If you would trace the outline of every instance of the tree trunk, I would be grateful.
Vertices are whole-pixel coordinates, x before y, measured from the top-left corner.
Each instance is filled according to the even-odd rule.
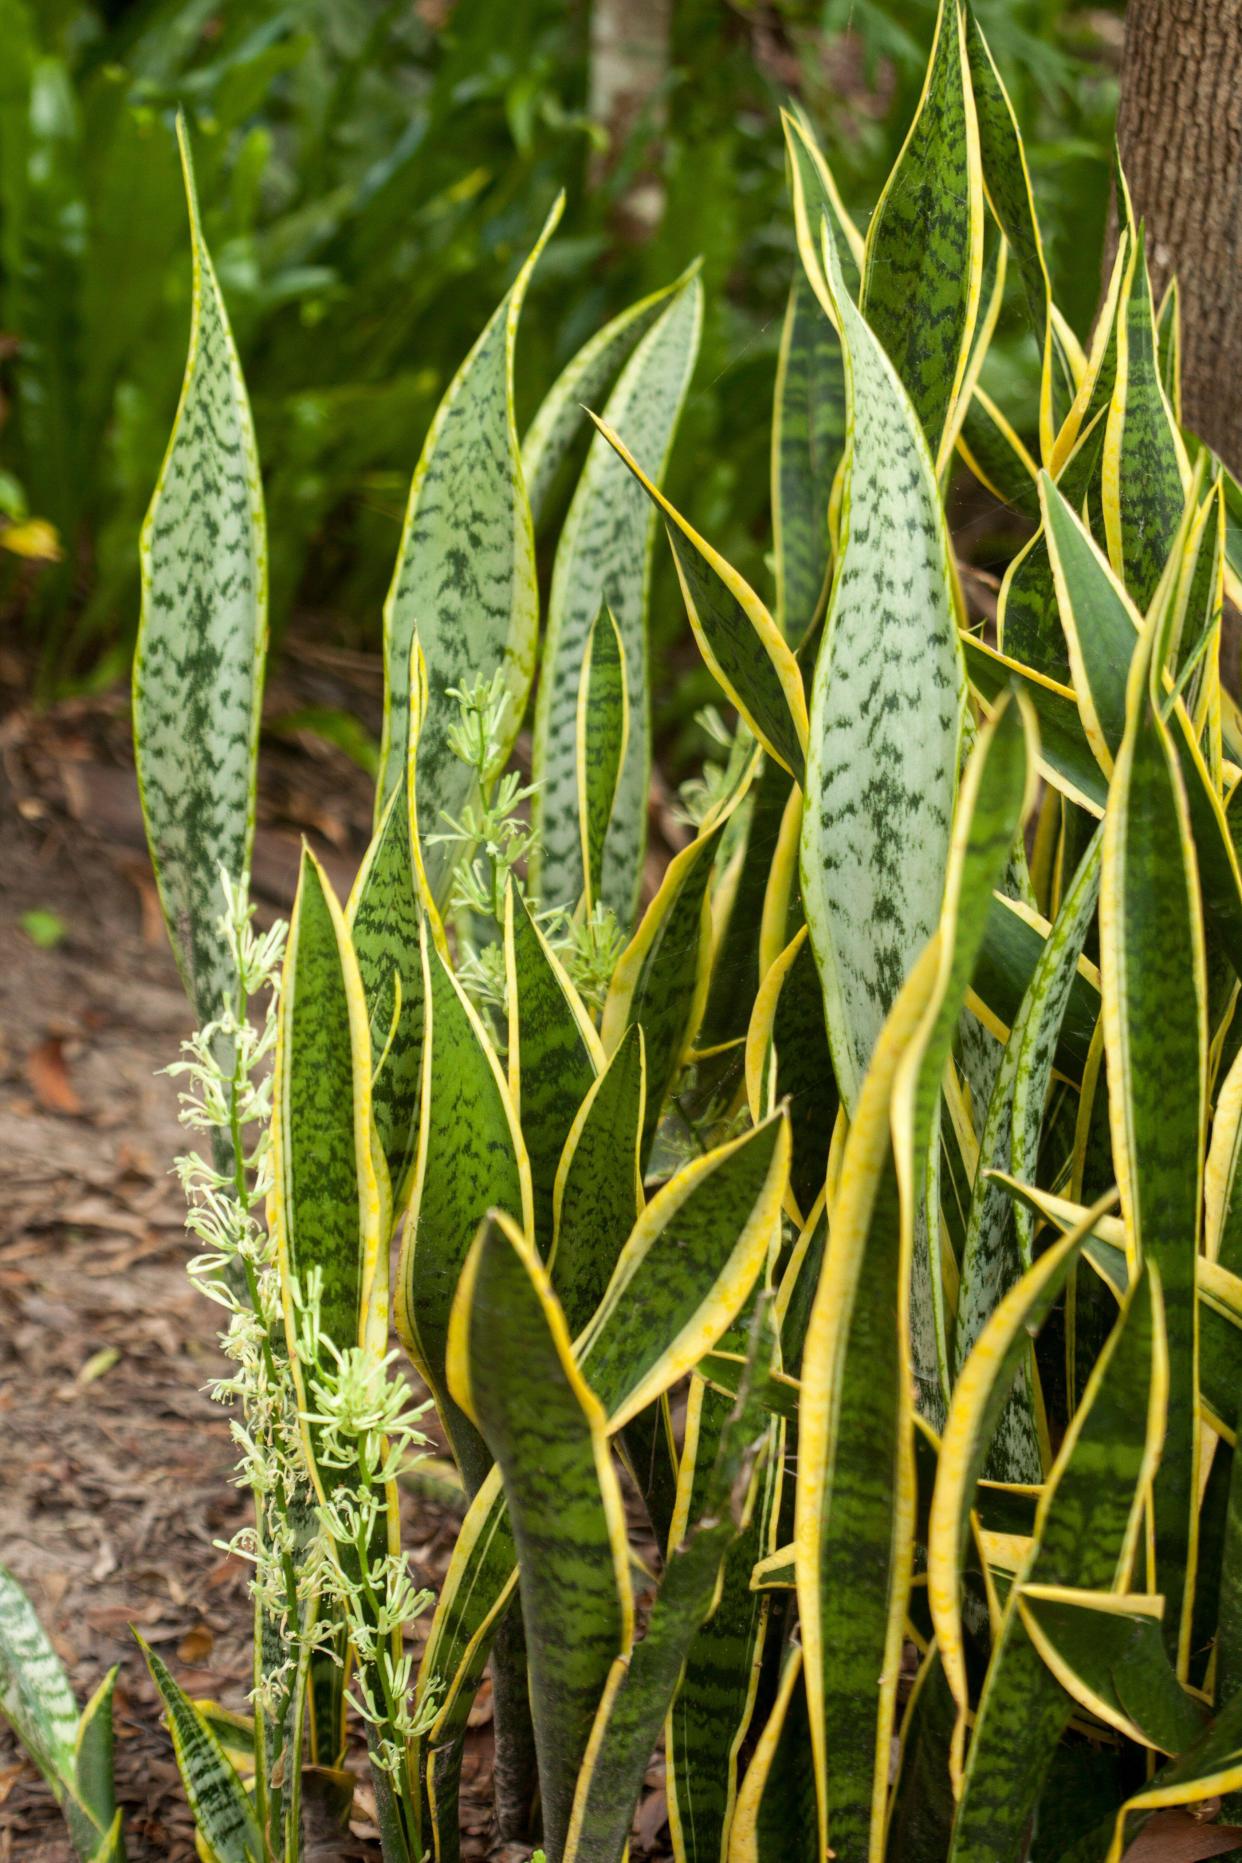
[[[1157,302],[1171,274],[1178,277],[1182,320],[1182,412],[1184,424],[1211,445],[1236,474],[1242,467],[1242,0],[1129,0],[1117,135],[1137,217],[1146,219],[1148,254]]]
[[[593,0],[590,25],[589,114],[604,129],[608,142],[592,161],[592,178],[597,184],[621,164],[628,141],[645,119],[648,129],[659,129],[666,113],[661,93],[668,79],[673,0]],[[628,239],[639,243],[655,230],[663,214],[664,190],[655,165],[649,160],[630,180],[617,209],[618,231]]]

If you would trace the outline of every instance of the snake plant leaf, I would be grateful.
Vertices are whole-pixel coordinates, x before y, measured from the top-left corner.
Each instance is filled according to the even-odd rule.
[[[114,1775],[114,1745],[113,1698],[119,1670],[115,1665],[107,1673],[82,1711],[74,1741],[73,1783],[75,1795],[97,1831],[110,1834],[119,1815],[116,1806]],[[124,1846],[118,1830],[114,1854],[119,1860],[124,1858]]]
[[[769,612],[745,579],[687,522],[641,468],[623,441],[604,420],[595,423],[664,517],[690,625],[705,662],[730,702],[735,705],[768,752],[801,782],[805,763],[807,720],[802,675],[793,652]]]
[[[585,409],[600,402],[641,339],[701,267],[697,259],[679,278],[636,301],[603,326],[575,354],[552,385],[533,418],[522,441],[522,467],[535,528],[540,529],[558,473],[585,424]]]
[[[900,1209],[890,1119],[894,1079],[900,1056],[919,1025],[935,981],[935,945],[916,961],[880,1034],[846,1138],[839,1185],[831,1209],[831,1244],[824,1257],[802,1360],[795,1521],[796,1579],[817,1797],[820,1853],[873,1857],[881,1854],[883,1812],[913,1548],[915,1493],[909,1318],[910,1259]]]
[[[742,800],[754,768],[753,756],[730,794],[707,815],[694,839],[670,861],[658,890],[614,970],[600,1023],[604,1051],[613,1054],[629,1025],[637,1022],[644,1032],[647,1081],[642,1153],[645,1162],[667,1095],[702,1017],[710,975],[711,905],[709,889],[715,857],[730,816]]]
[[[307,1298],[312,1271],[321,1276],[320,1331],[340,1352],[358,1344],[386,1345],[388,1299],[386,1193],[373,1152],[370,1101],[371,1059],[368,1016],[362,981],[341,910],[319,863],[305,849],[288,937],[281,990],[273,1100],[273,1184],[270,1216],[278,1241],[287,1337],[296,1380],[303,1377],[296,1349],[299,1303]],[[299,1385],[303,1409],[313,1408]]]
[[[509,1022],[509,1093],[518,1118],[530,1166],[536,1242],[545,1256],[552,1241],[554,1187],[561,1156],[579,1109],[605,1063],[599,1039],[573,984],[548,945],[523,897],[511,882],[507,893],[504,931]]]
[[[262,1863],[265,1848],[247,1794],[217,1738],[193,1702],[185,1695],[162,1661],[135,1630],[136,1637],[164,1706],[183,1787],[198,1831],[213,1863]]]
[[[1047,920],[1033,910],[999,892],[994,894],[972,984],[973,998],[981,1003],[1002,1040],[1007,1039],[1051,929]],[[1080,958],[1073,979],[1056,1049],[1055,1066],[1069,1078],[1078,1079],[1087,1063],[1100,1009],[1098,971],[1086,958]]]
[[[991,1441],[1028,1348],[1030,1336],[1038,1329],[1059,1295],[1098,1218],[1116,1203],[1115,1191],[1088,1210],[1081,1223],[1046,1250],[999,1303],[958,1376],[941,1443],[928,1527],[927,1562],[928,1601],[944,1674],[958,1708],[951,1758],[956,1790],[960,1779],[966,1715],[969,1707],[961,1603],[962,1577],[974,1493],[985,1466]]]
[[[651,747],[647,625],[654,513],[636,480],[598,433],[593,439],[559,542],[549,602],[534,723],[533,772],[537,785],[532,812],[539,839],[532,861],[531,892],[545,906],[575,907],[582,891],[577,745],[579,680],[587,641],[603,604],[612,611],[624,644],[630,726],[596,893],[626,927],[633,923],[638,900],[645,835]],[[606,403],[603,418],[657,482],[663,477],[696,358],[702,322],[703,293],[697,275],[680,285],[631,356]]]
[[[454,754],[449,737],[460,713],[449,689],[465,689],[502,671],[509,702],[504,722],[506,756],[521,723],[534,668],[538,607],[533,528],[522,472],[514,412],[513,376],[517,326],[530,276],[563,211],[560,196],[516,279],[452,380],[434,416],[412,478],[396,565],[384,609],[385,708],[375,812],[378,821],[394,787],[405,782],[410,742],[411,654],[416,631],[427,663],[428,701],[417,747],[418,825],[433,897],[442,896],[452,859],[451,844],[428,839],[441,828],[441,814],[459,818],[473,791],[474,773]]]
[[[125,1851],[123,1838],[122,1813],[117,1811],[111,1824],[100,1840],[97,1846],[90,1854],[89,1863],[125,1863]]]
[[[1206,985],[1200,898],[1185,790],[1172,742],[1149,686],[1156,617],[1152,617],[1131,668],[1126,730],[1116,762],[1105,821],[1099,916],[1104,1042],[1108,1065],[1110,1126],[1122,1206],[1135,1257],[1156,1262],[1167,1302],[1170,1372],[1167,1448],[1156,1479],[1154,1505],[1157,1582],[1169,1601],[1164,1628],[1183,1676],[1188,1654],[1198,1496],[1196,1260],[1199,1246],[1206,1125]],[[1175,1096],[1165,1090],[1170,1076],[1180,1083]]]
[[[769,1090],[788,1105],[793,1139],[793,1157],[791,1173],[792,1216],[802,1227],[824,1186],[829,1150],[838,1104],[824,1021],[822,992],[805,925],[768,970],[756,996],[746,1052],[747,1081],[752,1117],[761,1116],[757,1081],[765,1057],[775,1056],[775,1076]]]
[[[1017,1607],[1024,1629],[1042,1660],[1078,1704],[1131,1739],[1165,1753],[1176,1754],[1198,1737],[1208,1718],[1205,1704],[1182,1688],[1169,1661],[1161,1628],[1164,1600],[1160,1597],[1027,1583],[1017,1593]]]
[[[845,287],[854,303],[858,302],[865,248],[863,238],[845,208],[828,163],[805,116],[800,110],[782,110],[781,118],[785,136],[788,175],[796,238],[805,276],[831,325],[837,329],[839,320],[825,271],[821,247],[825,228],[837,254]]]
[[[823,987],[830,1046],[841,1098],[852,1112],[879,1031],[915,955],[934,929],[949,846],[965,688],[953,595],[949,545],[931,460],[914,411],[875,336],[844,294],[834,255],[824,248],[843,333],[851,435],[838,569],[813,684],[801,864],[804,906]],[[903,575],[892,574],[892,550],[901,537]]]
[[[709,1475],[696,1492],[691,1469],[685,1470],[669,1553],[643,1640],[615,1661],[591,1737],[577,1791],[565,1852],[566,1863],[611,1863],[623,1853],[643,1774],[685,1667],[691,1643],[718,1598],[723,1562],[754,1514],[765,1475],[761,1452],[771,1435],[753,1391],[762,1381],[775,1339],[764,1335],[765,1314],[761,1305],[743,1394],[723,1423]]]
[[[751,1730],[772,1600],[751,1588],[751,1573],[760,1555],[772,1551],[779,1514],[785,1432],[780,1419],[765,1417],[759,1476],[750,1511],[721,1562],[717,1602],[688,1645],[682,1675],[665,1723],[666,1778],[674,1854],[689,1863],[718,1863],[726,1848],[736,1800],[740,1751]],[[685,1523],[702,1519],[717,1450],[729,1421],[731,1400],[694,1378],[687,1408],[687,1432],[679,1466],[678,1501],[671,1538],[676,1545],[686,1537]],[[741,1382],[754,1374],[746,1361],[742,1361]]]
[[[623,642],[615,620],[606,605],[601,605],[584,654],[578,697],[577,732],[578,805],[585,911],[591,913],[602,878],[604,849],[629,735],[629,705]]]
[[[975,106],[983,180],[989,203],[1015,258],[1027,314],[1041,353],[1041,373],[1039,420],[1040,451],[1045,461],[1050,456],[1056,432],[1062,424],[1075,391],[1083,358],[1070,349],[1055,319],[1051,288],[1025,150],[1010,98],[972,5],[966,7],[965,32],[971,89]]]
[[[1034,1537],[1014,1579],[995,1637],[964,1770],[958,1774],[956,1740],[950,1752],[960,1789],[950,1863],[975,1863],[1013,1853],[1028,1822],[1074,1704],[1031,1640],[1019,1608],[1027,1584],[1075,1587],[1086,1591],[1127,1588],[1152,1472],[1160,1455],[1167,1384],[1164,1313],[1157,1272],[1144,1267],[1126,1297],[1056,1459],[1037,1510]]]
[[[1003,505],[1009,506],[1032,522],[1038,523],[1039,511],[1036,485],[1038,468],[1020,437],[997,405],[985,391],[976,385],[967,408],[957,442],[958,452],[976,479]]]
[[[514,1212],[525,1235],[534,1233],[530,1166],[509,1088],[476,1011],[433,942],[427,919],[422,930],[425,1024],[418,1150],[411,1203],[400,1259],[393,1314],[399,1337],[434,1394],[469,1493],[474,1496],[487,1472],[488,1459],[474,1430],[456,1406],[447,1386],[446,1357],[450,1312],[459,1275],[481,1221],[492,1208]]]
[[[791,795],[797,794],[786,771],[772,759],[765,759],[752,791],[746,815],[744,849],[722,877],[712,908],[715,916],[718,902],[725,914],[724,926],[716,933],[708,996],[696,1042],[700,1052],[716,1050],[724,1067],[732,1045],[745,1038],[757,987],[766,964],[763,943],[765,914],[787,915],[779,896],[783,892],[787,901],[797,859],[796,828],[790,841],[783,825]]]
[[[939,1204],[937,1166],[940,1148],[940,1092],[992,900],[1034,801],[1037,737],[1033,709],[1019,695],[1005,703],[979,732],[962,780],[937,939],[937,977],[921,1023],[899,1064],[892,1099],[893,1140],[900,1183],[905,1249],[912,1276],[910,1315],[913,1373],[919,1387],[919,1411],[935,1425],[941,1421],[951,1387],[947,1326],[939,1261]]]
[[[1126,683],[1141,625],[1141,616],[1090,535],[1046,472],[1040,474],[1040,499],[1047,542],[1074,683],[1088,739],[1103,770],[1109,775],[1124,732]]]
[[[1181,364],[1182,346],[1180,305],[1180,286],[1174,276],[1169,281],[1156,313],[1156,340],[1160,379],[1172,417],[1180,428],[1182,420]]]
[[[635,1416],[683,1374],[672,1367],[692,1368],[713,1346],[736,1317],[762,1269],[776,1233],[789,1170],[790,1138],[787,1118],[779,1112],[759,1126],[682,1167],[646,1204],[621,1254],[600,1307],[576,1345],[583,1372],[603,1404],[614,1430]]]
[[[1029,698],[1038,719],[1040,742],[1040,772],[1048,783],[1092,815],[1103,815],[1108,783],[1092,750],[1073,688],[1035,671],[969,635],[963,639],[966,666],[973,687],[987,705],[992,706],[1011,685]]]
[[[917,413],[939,473],[949,455],[955,431],[954,406],[965,370],[979,310],[983,264],[984,208],[979,132],[970,78],[964,26],[956,0],[941,0],[932,50],[917,113],[878,202],[868,229],[860,305],[863,316],[889,355]]]
[[[1239,1165],[1242,1161],[1242,1051],[1234,1059],[1217,1091],[1211,1139],[1206,1161],[1204,1189],[1205,1211],[1205,1253],[1233,1273],[1242,1272],[1242,1181],[1239,1177]]]
[[[1129,259],[1117,329],[1117,360],[1102,461],[1102,505],[1110,561],[1141,610],[1146,610],[1161,578],[1180,525],[1189,471],[1186,453],[1161,380],[1157,357],[1154,315],[1141,227]]]
[[[954,1808],[947,1756],[955,1722],[956,1706],[933,1638],[920,1665],[904,1717],[885,1850],[888,1863],[940,1863],[948,1855]]]
[[[202,234],[186,125],[178,118],[178,135],[189,210],[193,269],[193,301],[189,350],[178,413],[141,537],[142,605],[133,675],[135,760],[147,836],[164,915],[185,986],[200,1024],[215,1020],[237,994],[234,968],[221,930],[221,870],[238,889],[247,883],[254,826],[254,789],[267,627],[267,552],[260,472],[248,400],[219,284]]]
[[[623,1502],[609,1451],[606,1412],[576,1366],[569,1335],[545,1271],[522,1234],[508,1217],[498,1214],[484,1221],[466,1262],[453,1308],[447,1356],[449,1384],[456,1402],[482,1432],[501,1470],[518,1557],[545,1835],[553,1855],[564,1855],[577,1776],[586,1762],[592,1726],[615,1660],[629,1656],[633,1639],[633,1612]]]
[[[553,1244],[548,1267],[571,1333],[576,1336],[587,1324],[602,1299],[622,1249],[635,1224],[643,1203],[640,1150],[645,1094],[645,1059],[641,1026],[632,1023],[599,1077],[593,1082],[575,1116],[558,1165],[553,1190]]]
[[[80,1711],[64,1669],[23,1588],[7,1569],[0,1565],[0,1715],[9,1722],[25,1750],[54,1790],[72,1785],[75,1777],[75,1743]]]
[[[756,1743],[739,1789],[729,1835],[726,1863],[818,1863],[820,1854],[805,1691],[802,1682],[802,1650],[793,1642],[786,1647],[774,1703]]]
[[[416,1147],[423,1033],[422,969],[419,954],[420,892],[413,851],[407,784],[396,784],[358,873],[346,907],[346,918],[368,1008],[370,1044],[375,1070],[371,1100],[377,1135],[389,1173],[394,1209],[402,1208]]]
[[[1093,1847],[1090,1854],[1104,1859],[1104,1863],[1120,1863],[1155,1811],[1176,1806],[1194,1806],[1238,1791],[1242,1784],[1242,1696],[1234,1696],[1198,1738],[1154,1775],[1145,1788],[1132,1795],[1117,1812],[1108,1846]]]
[[[1033,1261],[1034,1221],[1028,1209],[1014,1205],[993,1172],[1008,1167],[1016,1177],[1034,1180],[1046,1098],[1059,1034],[1082,949],[1094,916],[1099,887],[1101,848],[1098,830],[1069,887],[1040,956],[1003,1052],[986,1115],[968,1219],[954,1337],[955,1369],[959,1372],[995,1305]],[[1028,1387],[1010,1399],[990,1453],[990,1468],[998,1480],[1039,1481],[1043,1475]]]
[[[821,617],[826,603],[831,562],[827,517],[833,484],[844,450],[846,432],[844,375],[839,340],[802,271],[798,270],[790,290],[778,354],[771,452],[771,489],[776,621],[785,639],[796,649]]]

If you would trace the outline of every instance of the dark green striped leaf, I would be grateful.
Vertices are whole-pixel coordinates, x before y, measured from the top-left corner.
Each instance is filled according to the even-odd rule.
[[[516,1227],[502,1215],[485,1221],[466,1264],[454,1305],[448,1350],[449,1378],[454,1398],[481,1431],[501,1470],[517,1554],[546,1842],[554,1855],[564,1855],[576,1779],[587,1756],[588,1740],[615,1659],[627,1657],[633,1641],[633,1614],[623,1502],[609,1452],[605,1411],[577,1369],[564,1319],[541,1264]]]
[[[1040,473],[1040,497],[1046,538],[1074,684],[1088,739],[1102,768],[1109,774],[1124,731],[1126,683],[1141,623],[1137,610],[1114,575],[1101,551],[1047,473]]]
[[[910,403],[874,335],[843,293],[838,270],[831,281],[843,330],[851,435],[839,565],[814,677],[801,857],[804,905],[825,994],[826,1024],[840,1093],[852,1112],[880,1028],[914,958],[934,929],[949,846],[964,701],[964,682],[953,596],[949,545],[930,456]],[[893,576],[893,551],[901,549],[902,576]],[[836,270],[831,249],[825,247],[825,263]]]
[[[509,1089],[530,1163],[536,1245],[545,1256],[552,1242],[554,1185],[561,1156],[580,1107],[604,1062],[599,1040],[573,985],[547,944],[521,894],[511,883],[506,902],[505,939],[509,1018]]]
[[[190,345],[178,414],[141,538],[142,608],[133,673],[135,758],[148,842],[169,933],[186,988],[200,1024],[216,1019],[237,994],[233,965],[218,923],[223,906],[220,871],[243,890],[248,876],[254,821],[254,787],[267,625],[267,554],[260,473],[249,406],[222,296],[201,229],[186,127],[177,120],[189,210],[194,276]]]
[[[728,1863],[819,1863],[818,1829],[805,1690],[802,1681],[802,1650],[793,1642],[786,1649],[775,1701],[755,1747],[740,1788],[729,1840]]]
[[[1170,1664],[1161,1629],[1163,1599],[1027,1583],[1022,1586],[1016,1600],[1024,1629],[1046,1664],[1077,1703],[1126,1735],[1165,1753],[1177,1753],[1196,1739],[1208,1718],[1204,1703],[1182,1689]]]
[[[1041,773],[1049,783],[1074,802],[1096,815],[1102,815],[1108,785],[1090,746],[1073,689],[1046,676],[1034,672],[969,635],[963,639],[967,669],[973,687],[992,706],[1006,689],[1013,686],[1030,700],[1039,723]]]
[[[643,1202],[640,1149],[645,1093],[645,1063],[641,1027],[631,1024],[599,1078],[594,1081],[574,1119],[557,1170],[553,1193],[553,1243],[548,1268],[572,1334],[577,1335],[592,1317],[603,1296],[624,1243],[632,1231]]]
[[[533,773],[538,784],[532,808],[540,840],[533,859],[531,892],[544,905],[575,906],[583,890],[576,748],[579,680],[586,643],[603,603],[611,609],[624,644],[630,712],[626,750],[605,847],[599,895],[627,927],[636,911],[646,830],[646,805],[651,759],[647,621],[654,514],[641,488],[605,440],[595,435],[561,535],[548,608],[534,726]],[[662,478],[697,353],[702,317],[702,288],[693,276],[677,290],[631,356],[605,406],[605,419],[656,482]]]
[[[799,1218],[806,1219],[824,1187],[830,1145],[839,1105],[824,1021],[823,995],[805,926],[769,968],[757,994],[747,1046],[747,1073],[752,1076],[769,1049],[775,1061],[774,1075],[769,1076],[769,1094],[788,1105],[793,1138],[791,1186]]]
[[[939,471],[952,444],[954,404],[965,370],[979,308],[982,273],[984,213],[978,129],[966,53],[965,35],[957,0],[941,0],[933,47],[917,114],[869,224],[860,309],[892,360],[916,410]]]
[[[771,467],[771,496],[776,595],[774,616],[785,638],[796,648],[820,618],[827,598],[831,555],[828,530],[829,499],[844,450],[846,429],[844,373],[839,339],[801,270],[791,286],[779,349],[773,416]]]
[[[473,790],[474,774],[454,753],[448,737],[460,714],[448,690],[467,688],[501,670],[510,701],[504,722],[506,750],[518,733],[534,669],[539,610],[533,532],[514,419],[513,374],[517,326],[530,275],[561,214],[563,195],[554,206],[534,250],[447,389],[428,432],[412,480],[397,562],[384,611],[385,712],[375,816],[379,818],[393,788],[406,780],[410,735],[411,652],[416,631],[427,663],[428,701],[417,748],[418,829],[425,847],[428,879],[437,899],[443,893],[452,859],[452,843],[429,841],[442,827],[442,813],[458,819]]]
[[[782,110],[782,123],[785,134],[788,174],[798,248],[807,280],[834,329],[839,321],[824,266],[822,243],[826,231],[835,248],[845,286],[853,303],[858,301],[865,243],[845,209],[829,167],[805,115],[799,111]]]
[[[577,728],[578,799],[585,908],[590,914],[599,889],[606,838],[629,735],[629,706],[623,645],[617,624],[607,606],[602,604],[586,646],[579,686]]]
[[[422,957],[426,1011],[419,1144],[411,1203],[400,1260],[393,1313],[400,1338],[433,1392],[469,1492],[474,1495],[487,1472],[488,1458],[478,1437],[449,1396],[445,1365],[450,1311],[462,1267],[483,1217],[493,1208],[514,1212],[524,1233],[531,1235],[533,1220],[529,1166],[508,1086],[478,1017],[433,941],[427,919],[423,920]]]
[[[261,1863],[264,1853],[261,1836],[246,1794],[221,1745],[194,1703],[185,1695],[157,1654],[134,1632],[164,1705],[178,1767],[190,1810],[215,1863]]]

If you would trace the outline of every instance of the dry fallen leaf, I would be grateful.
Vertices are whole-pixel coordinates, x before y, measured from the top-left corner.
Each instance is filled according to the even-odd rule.
[[[26,1060],[26,1076],[39,1104],[46,1110],[72,1116],[80,1116],[83,1108],[71,1082],[60,1037],[49,1036],[29,1051]]]
[[[213,1652],[215,1640],[214,1635],[208,1626],[201,1622],[184,1636],[178,1646],[178,1657],[184,1663],[197,1664],[205,1661]]]

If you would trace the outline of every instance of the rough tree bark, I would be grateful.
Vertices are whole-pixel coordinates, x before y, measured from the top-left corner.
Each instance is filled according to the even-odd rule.
[[[1235,473],[1242,472],[1242,0],[1129,0],[1117,131],[1122,159],[1138,215],[1146,220],[1149,256],[1157,298],[1172,274],[1177,274],[1181,301],[1183,420],[1218,452]]]
[[[593,0],[590,22],[589,113],[606,131],[607,145],[592,162],[592,177],[597,183],[613,171],[625,153],[628,140],[645,115],[653,128],[663,121],[662,91],[668,77],[673,0]],[[617,208],[618,230],[627,238],[639,243],[654,231],[663,213],[664,191],[657,172],[636,173]]]

